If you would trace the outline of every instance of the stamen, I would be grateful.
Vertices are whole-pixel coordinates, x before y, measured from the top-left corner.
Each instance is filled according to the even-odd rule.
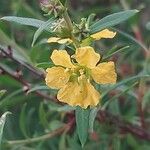
[[[81,76],[82,75],[84,74],[84,69],[80,69],[79,71]]]
[[[75,59],[75,55],[73,55],[70,57]]]
[[[69,72],[70,69],[68,68],[66,68],[64,72],[66,73]]]

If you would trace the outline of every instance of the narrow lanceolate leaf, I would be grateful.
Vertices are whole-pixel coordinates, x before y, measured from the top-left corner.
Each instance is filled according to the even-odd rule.
[[[90,28],[91,29],[91,33],[94,33],[106,28],[114,26],[126,20],[135,15],[138,11],[139,10],[128,10],[124,11],[117,13],[112,14],[105,17],[93,24]]]
[[[147,51],[147,47],[145,47],[145,45],[140,42],[129,34],[125,32],[115,28],[112,28],[113,30],[120,34],[124,37],[132,42],[133,42],[142,48],[146,51]]]
[[[94,124],[96,116],[99,110],[96,106],[95,108],[94,108],[90,111],[89,120],[89,131],[92,132],[94,131],[93,127],[94,129]]]
[[[43,85],[42,87],[42,85],[40,86],[41,85],[33,87],[28,91],[27,90],[27,94],[32,93],[30,92],[34,92],[40,90],[49,90],[49,87]]]
[[[37,19],[31,18],[18,17],[12,16],[5,16],[7,17],[2,17],[0,20],[5,20],[10,22],[14,22],[19,24],[24,25],[35,27],[39,28],[40,27],[46,22]]]
[[[0,146],[1,144],[2,138],[4,126],[6,121],[6,117],[8,114],[12,114],[10,112],[6,112],[1,116],[0,121]]]
[[[127,49],[128,48],[130,47],[128,46],[124,46],[126,47],[123,47],[111,53],[110,53],[107,55],[103,57],[103,61],[105,61],[111,57],[119,52],[121,52]]]
[[[39,68],[43,68],[44,69],[49,68],[54,66],[54,64],[50,62],[44,62],[36,64],[36,67]]]
[[[32,47],[36,41],[37,39],[45,29],[46,30],[47,28],[50,27],[50,25],[52,25],[52,23],[54,23],[54,19],[53,18],[50,18],[49,20],[40,26],[40,28],[35,33],[33,38]],[[50,28],[49,28],[49,32],[50,32]],[[52,32],[52,29],[51,32]],[[52,26],[51,27],[52,27]]]
[[[27,132],[26,121],[26,114],[27,116],[26,111],[26,106],[28,105],[24,104],[22,108],[22,109],[19,120],[19,125],[22,132],[25,137],[28,138],[29,137]]]
[[[113,85],[107,90],[103,93],[101,97],[104,98],[104,95],[105,97],[108,93],[110,91],[123,85],[129,82],[130,82],[141,79],[142,78],[150,78],[150,75],[146,74],[141,74],[143,73],[139,74],[135,76],[133,76],[123,80],[123,81],[118,82],[118,83]]]
[[[40,122],[43,126],[44,128],[48,128],[48,124],[47,115],[44,108],[44,104],[42,103],[41,102],[39,109],[39,116]]]
[[[82,146],[83,147],[86,141],[88,136],[89,122],[90,109],[82,109],[81,107],[77,107],[76,110],[76,121],[77,131],[79,138],[80,141]]]

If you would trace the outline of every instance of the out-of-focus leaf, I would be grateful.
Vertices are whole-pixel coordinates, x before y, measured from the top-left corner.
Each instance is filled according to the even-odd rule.
[[[150,106],[150,93],[149,89],[146,93],[145,91],[144,97],[142,101],[142,108],[144,111],[146,107]]]
[[[114,26],[126,20],[135,15],[138,11],[139,10],[127,10],[125,11],[124,11],[112,14],[105,17],[95,23],[90,27],[91,31],[91,33],[94,33],[106,28]]]
[[[134,42],[135,43],[146,51],[147,51],[147,48],[144,46],[146,45],[144,45],[133,37],[127,33],[124,32],[118,29],[114,28],[111,28],[114,30],[118,33],[120,34],[132,42]]]
[[[123,80],[123,81],[120,82],[116,84],[111,86],[108,90],[105,90],[107,91],[102,94],[102,98],[107,95],[108,92],[126,83],[137,80],[141,78],[146,78],[150,77],[150,75],[144,74],[138,74],[140,75],[133,76]]]
[[[26,112],[26,108],[27,104],[24,104],[22,108],[19,120],[19,125],[22,132],[25,137],[28,138],[28,136],[29,138],[27,129],[26,124],[27,126],[26,121],[27,113]]]
[[[90,111],[89,120],[89,131],[92,132],[94,131],[93,126],[94,128],[94,123],[97,113],[99,110],[96,106],[95,108],[94,108]]]
[[[130,47],[128,46],[124,46],[126,47],[123,47],[117,50],[116,51],[109,54],[103,57],[103,61],[107,60],[108,59],[119,52],[121,52],[127,49],[128,48]]]
[[[4,16],[6,17],[2,17],[0,20],[5,20],[10,22],[14,22],[19,24],[24,25],[35,27],[37,27],[38,28],[42,26],[45,22],[37,19],[31,18],[18,17],[14,16]]]
[[[63,106],[56,104],[51,104],[49,105],[48,106],[50,111],[64,112],[69,112],[75,110],[75,107],[72,107],[68,105]]]
[[[41,86],[40,85],[38,86],[33,87],[26,93],[28,94],[35,91],[40,90],[49,90],[49,87],[47,86],[43,86],[45,85]]]
[[[36,67],[46,69],[46,68],[50,68],[50,67],[54,66],[54,64],[50,62],[44,62],[36,64]]]
[[[61,136],[59,144],[59,150],[66,150],[67,149],[66,140],[66,132],[64,132]]]
[[[146,25],[146,27],[149,31],[150,29],[150,23],[149,21]]]
[[[119,105],[118,100],[119,99],[113,99],[115,100],[111,101],[111,103],[108,107],[108,108],[110,111],[111,112],[113,113],[111,114],[119,115],[120,113]]]
[[[55,130],[63,126],[64,125],[61,121],[57,120],[53,120],[49,123],[49,127],[51,130]]]
[[[50,19],[40,26],[39,28],[35,33],[33,39],[32,46],[33,46],[37,39],[46,28],[50,26],[52,27],[52,22],[53,24],[54,20],[55,19],[51,18]],[[51,27],[49,30],[50,32]],[[51,31],[52,31],[52,30],[51,29]]]
[[[31,63],[31,61],[28,55],[29,54],[27,54],[25,49],[19,46],[11,39],[0,29],[0,36],[1,34],[0,39],[0,45],[1,43],[0,48],[1,48],[5,50],[7,50],[7,47],[3,46],[4,45],[11,45],[12,50],[13,54],[13,56],[20,60],[23,60],[21,61]]]
[[[5,108],[3,107],[10,105],[8,104],[13,102],[11,100],[12,98],[12,97],[16,96],[24,91],[21,89],[18,90],[13,92],[7,96],[4,97],[0,102],[0,108]]]
[[[45,104],[41,103],[39,109],[39,115],[40,123],[44,126],[42,127],[47,128],[48,127],[48,123],[47,119],[46,115],[47,117],[46,113],[44,109],[44,105]]]
[[[75,113],[76,117],[76,121],[77,131],[79,138],[80,141],[82,146],[83,147],[86,142],[88,135],[89,125],[89,121],[90,109],[83,109],[80,107],[76,107]]]
[[[0,121],[0,146],[1,146],[2,137],[3,133],[4,126],[6,121],[6,117],[8,114],[12,114],[10,112],[6,112],[1,116]],[[0,149],[1,149],[2,148],[0,148]]]
[[[113,141],[112,145],[114,150],[121,150],[121,141],[119,135],[116,134],[114,138],[113,136]]]
[[[0,90],[0,98],[8,91],[5,90]]]

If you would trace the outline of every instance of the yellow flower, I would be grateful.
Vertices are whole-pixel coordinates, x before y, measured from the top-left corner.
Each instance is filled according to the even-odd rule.
[[[100,98],[100,94],[94,87],[94,86],[89,82],[93,80],[96,82],[100,84],[111,84],[116,83],[116,80],[117,76],[115,72],[115,67],[113,62],[112,61],[108,62],[104,62],[97,64],[98,63],[100,59],[100,55],[99,54],[95,52],[93,48],[89,46],[85,47],[82,47],[77,49],[75,55],[74,55],[70,59],[70,57],[66,50],[54,50],[51,56],[51,58],[53,62],[56,66],[51,68],[49,68],[45,71],[47,72],[46,79],[46,84],[51,88],[55,89],[59,89],[57,96],[58,100],[62,102],[66,103],[72,106],[77,106],[77,105],[83,108],[87,108],[89,106],[96,106],[99,102]]]
[[[68,43],[72,43],[72,40],[68,38],[60,39],[62,38],[55,37],[51,37],[46,41],[49,43],[56,43],[63,44]]]
[[[96,40],[99,40],[103,38],[114,38],[114,37],[116,34],[116,32],[109,31],[108,29],[105,29],[101,31],[91,35],[90,37],[91,37]]]
[[[116,34],[116,32],[109,31],[108,29],[105,29],[101,31],[94,34],[90,35],[91,38],[95,40],[99,40],[103,38],[113,38]],[[62,39],[57,37],[51,37],[46,41],[49,43],[57,43],[62,44],[69,43],[69,44],[73,42],[70,38],[66,38]]]

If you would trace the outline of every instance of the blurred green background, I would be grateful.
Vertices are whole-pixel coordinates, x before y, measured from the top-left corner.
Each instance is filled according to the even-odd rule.
[[[54,44],[50,45],[43,43],[50,36],[49,33],[44,32],[32,48],[31,45],[33,36],[36,29],[32,27],[22,26],[17,24],[4,21],[0,21],[0,47],[5,49],[8,52],[12,52],[14,57],[21,62],[26,64],[30,64],[30,69],[27,69],[23,64],[16,62],[0,52],[0,65],[7,71],[12,74],[17,74],[26,84],[30,83],[31,89],[30,93],[26,94],[26,86],[19,82],[7,73],[0,70],[0,90],[6,90],[6,92],[0,99],[0,115],[7,111],[13,112],[8,116],[4,130],[4,133],[2,145],[2,150],[78,150],[82,149],[78,139],[74,123],[70,131],[48,139],[34,143],[17,145],[19,144],[8,144],[7,141],[12,140],[26,139],[43,135],[60,127],[65,123],[74,118],[74,111],[66,109],[60,103],[51,101],[39,96],[35,91],[38,90],[44,94],[49,95],[56,95],[56,91],[48,89],[45,85],[43,75],[44,69],[37,68],[38,63],[49,62],[50,55],[54,47],[61,48],[60,46]],[[128,9],[137,9],[141,12],[127,21],[116,27],[120,31],[114,39],[110,40],[102,40],[96,43],[95,47],[99,50],[102,55],[108,54],[113,47],[115,50],[128,45],[130,47],[115,55],[110,59],[115,61],[117,66],[118,82],[124,80],[129,77],[134,76],[141,72],[143,67],[147,64],[147,72],[150,73],[150,60],[146,59],[148,54],[143,49],[150,49],[150,30],[146,29],[146,25],[150,20],[150,0],[88,0],[68,0],[69,14],[74,22],[79,22],[82,17],[86,17],[92,13],[97,14],[95,18],[101,18],[109,14]],[[150,128],[150,79],[145,79],[142,83],[143,85],[141,91],[142,95],[140,103],[137,98],[139,82],[137,81],[128,82],[112,92],[102,100],[102,105],[109,100],[112,100],[107,107],[107,111],[133,124],[140,126],[141,108],[144,114],[145,128],[147,132]],[[102,118],[96,120],[94,126],[95,132],[89,136],[87,143],[83,149],[88,150],[128,150],[150,150],[150,141],[136,136],[129,132],[123,131],[115,124],[108,121],[103,121]],[[4,16],[14,16],[29,17],[43,20],[47,20],[40,8],[40,0],[0,0],[0,18]],[[36,68],[36,73],[32,73],[31,68]]]

